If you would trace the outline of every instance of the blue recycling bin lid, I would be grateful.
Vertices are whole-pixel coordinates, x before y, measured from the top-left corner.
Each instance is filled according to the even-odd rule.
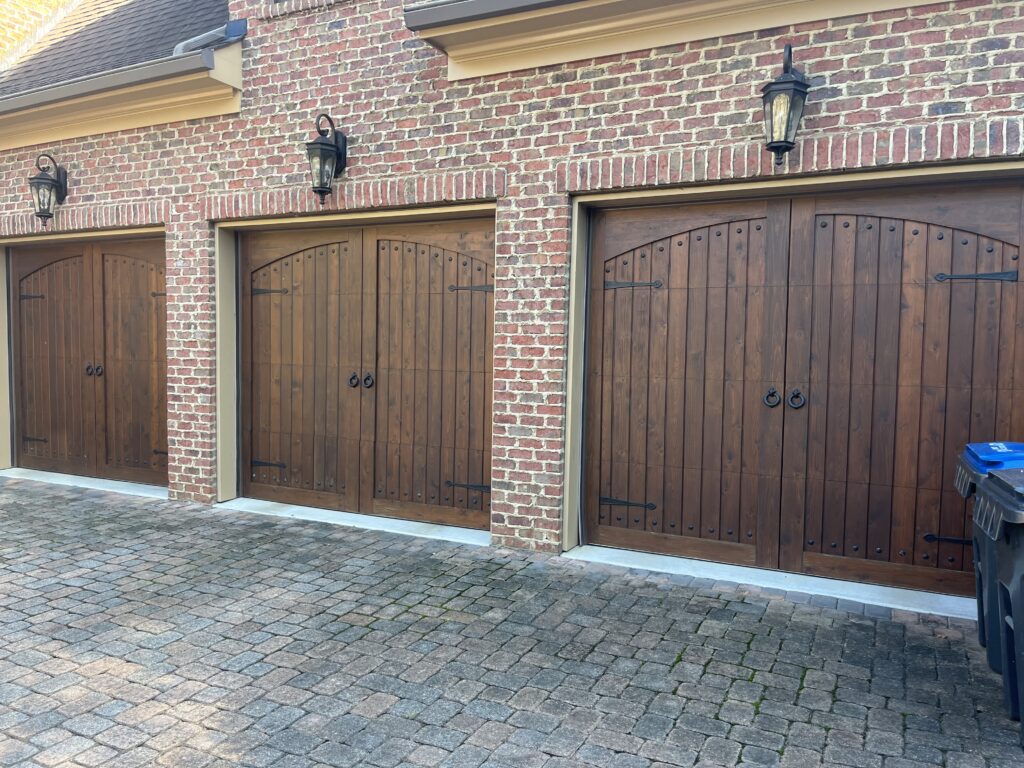
[[[1024,467],[1024,443],[1016,442],[992,442],[988,443],[972,443],[965,446],[965,457],[971,464],[989,471],[1000,469]]]
[[[978,483],[991,472],[1006,469],[1024,468],[1024,443],[1018,442],[967,443],[959,460],[955,477],[955,487],[964,498],[969,498],[976,490]]]

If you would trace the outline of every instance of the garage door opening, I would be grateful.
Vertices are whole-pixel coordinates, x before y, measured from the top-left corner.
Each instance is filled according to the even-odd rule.
[[[242,488],[244,495],[268,500],[483,529],[489,528],[493,342],[493,223],[486,220],[351,229],[248,233],[242,236],[241,322],[242,403]]]
[[[1024,309],[1017,279],[1022,197],[1020,186],[962,185],[953,187],[596,212],[592,228],[586,363],[584,513],[589,543],[946,592],[969,593],[973,590],[969,511],[953,486],[956,453],[968,441],[1019,438],[1024,432],[1024,342],[1016,340]]]
[[[166,292],[164,242],[160,239],[19,246],[10,250],[10,293],[16,464],[23,468],[161,485],[167,484]]]

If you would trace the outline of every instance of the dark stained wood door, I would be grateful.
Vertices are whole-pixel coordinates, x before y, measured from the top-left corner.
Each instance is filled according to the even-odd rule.
[[[590,284],[589,344],[587,354],[585,511],[590,542],[754,565],[777,567],[783,410],[776,401],[784,383],[789,201],[603,212],[594,221]]]
[[[970,511],[954,488],[955,459],[966,442],[1019,439],[1024,430],[1024,305],[1018,273],[1023,198],[1021,185],[967,185],[809,197],[765,203],[733,203],[599,213],[594,219],[591,261],[584,503],[589,541],[864,581],[960,593],[973,591]],[[767,410],[759,399],[768,387],[776,387],[780,403]]]
[[[372,346],[373,317],[364,325],[363,304],[373,302],[374,284],[372,271],[364,276],[361,233],[356,229],[330,237],[319,233],[305,239],[309,244],[296,251],[293,237],[275,235],[246,238],[242,302],[243,360],[243,467],[243,491],[248,495],[294,503],[358,510],[362,392],[362,351],[364,340]]]
[[[166,316],[163,244],[161,240],[20,247],[12,251],[11,282],[12,330],[14,362],[16,457],[21,467],[159,484],[166,483],[167,463],[166,405]]]
[[[311,230],[245,235],[242,250],[242,449],[244,494],[278,501],[480,528],[489,527],[492,364],[493,354],[493,226],[491,222],[470,221],[346,230]]]
[[[799,200],[794,203],[787,392],[798,388],[808,401],[802,409],[787,408],[783,510],[793,510],[783,523],[782,567],[830,576],[957,592],[972,592],[973,584],[969,510],[953,486],[956,457],[966,442],[1019,439],[1024,426],[1024,343],[1018,342],[1024,309],[1016,273],[1019,267],[1021,187],[968,186]],[[1014,281],[993,280],[1003,272]],[[964,276],[940,281],[941,274]]]
[[[484,529],[489,528],[492,390],[493,386],[493,237],[491,226],[457,224],[421,229],[372,229],[365,234],[376,253],[378,270],[375,457],[372,478],[373,512]]]
[[[14,384],[16,402],[15,425],[15,449],[18,465],[27,468],[77,474],[93,474],[95,466],[95,378],[85,376],[85,368],[95,361],[94,330],[91,283],[92,272],[87,245],[63,245],[44,249],[17,249],[12,256],[11,305],[13,330]]]
[[[149,242],[102,243],[94,246],[94,283],[100,306],[96,313],[97,365],[103,365],[103,375],[94,375],[97,389],[98,452],[99,474],[105,477],[151,483],[165,483],[167,475],[166,300],[165,257],[161,243]]]

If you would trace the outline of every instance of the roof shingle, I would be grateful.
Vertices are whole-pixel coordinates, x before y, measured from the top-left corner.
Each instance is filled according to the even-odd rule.
[[[177,43],[224,25],[229,19],[227,0],[79,0],[76,7],[0,76],[0,97],[11,95],[170,56]]]

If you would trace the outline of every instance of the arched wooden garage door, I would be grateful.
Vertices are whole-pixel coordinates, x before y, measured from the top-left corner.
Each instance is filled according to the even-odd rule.
[[[750,565],[777,562],[779,486],[781,468],[782,410],[762,407],[762,402],[784,378],[784,337],[779,331],[785,324],[788,201],[681,210],[665,227],[661,211],[636,211],[619,227],[614,216],[599,217],[591,273],[591,341],[588,351],[588,437],[587,508],[591,539],[598,543],[676,553]],[[622,251],[619,244],[641,232],[639,245]]]
[[[585,497],[588,537],[592,542],[876,582],[958,592],[972,589],[968,509],[952,487],[955,458],[964,442],[1019,438],[1024,432],[1024,342],[1017,342],[1024,312],[1017,281],[1021,188],[972,186],[748,203],[609,212],[597,215],[592,248],[587,394],[587,463]]]
[[[149,240],[21,247],[12,251],[12,330],[14,361],[16,455],[19,466],[132,481],[164,484],[167,476],[166,383],[166,293],[163,240]]]
[[[243,421],[242,425],[243,493],[273,500],[480,528],[489,527],[491,406],[493,343],[493,229],[488,221],[247,235],[243,244]]]

